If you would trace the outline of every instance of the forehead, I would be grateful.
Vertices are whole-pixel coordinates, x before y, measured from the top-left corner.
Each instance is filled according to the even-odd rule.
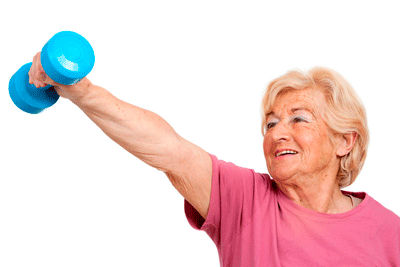
[[[273,104],[272,109],[268,114],[278,114],[286,111],[287,112],[298,109],[305,109],[314,112],[322,108],[325,102],[323,93],[321,91],[313,89],[305,89],[303,90],[291,90],[278,95]]]

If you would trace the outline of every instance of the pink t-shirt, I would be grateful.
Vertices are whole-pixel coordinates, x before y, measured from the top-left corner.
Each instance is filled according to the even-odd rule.
[[[185,199],[185,214],[191,226],[196,229],[205,231],[217,246],[221,267],[229,267],[279,267],[288,266],[292,267],[329,266],[400,266],[400,217],[380,204],[366,193],[342,191],[346,195],[352,195],[363,200],[358,206],[347,212],[339,214],[327,214],[314,211],[298,205],[293,202],[277,188],[269,175],[257,173],[250,169],[238,167],[233,164],[222,161],[211,155],[213,168],[210,206],[206,221]]]

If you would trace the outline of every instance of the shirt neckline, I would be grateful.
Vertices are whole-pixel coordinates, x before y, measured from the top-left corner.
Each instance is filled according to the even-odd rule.
[[[299,205],[294,202],[288,197],[277,187],[277,196],[278,204],[285,204],[284,206],[289,208],[297,213],[304,215],[310,216],[316,219],[329,220],[334,220],[348,218],[353,216],[363,210],[367,205],[370,200],[370,196],[364,192],[353,192],[341,190],[344,195],[350,195],[362,199],[362,202],[355,207],[349,211],[342,213],[334,214],[322,213]]]

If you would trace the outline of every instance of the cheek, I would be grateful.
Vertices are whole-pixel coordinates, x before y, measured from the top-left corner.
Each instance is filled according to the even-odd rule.
[[[304,156],[311,158],[319,158],[329,154],[330,155],[332,148],[328,134],[323,130],[317,127],[309,126],[307,125],[298,130],[297,135],[298,139],[298,143],[301,144],[304,154]]]
[[[298,125],[294,127],[293,126],[294,133],[293,135],[296,139],[301,140],[302,143],[310,143],[315,142],[318,138],[318,134],[319,136],[317,129],[314,127],[308,124],[304,124],[302,125]]]
[[[269,154],[271,151],[268,150],[272,147],[272,139],[266,135],[265,134],[263,141],[263,146],[264,154]]]
[[[267,155],[268,151],[267,149],[268,145],[268,140],[267,139],[269,138],[265,137],[264,138],[263,143],[263,147],[264,155]]]
[[[295,127],[294,132],[294,136],[296,143],[298,143],[303,151],[304,155],[307,157],[315,155],[315,150],[320,148],[323,138],[323,137],[316,127],[314,127],[310,125],[302,125],[304,126]]]
[[[264,155],[268,169],[269,167],[270,169],[272,161],[271,156],[273,152],[270,151],[271,145],[272,143],[270,138],[266,137],[265,137],[263,141],[263,147]]]

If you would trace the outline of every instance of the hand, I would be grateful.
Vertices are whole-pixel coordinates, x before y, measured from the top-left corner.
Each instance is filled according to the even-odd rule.
[[[29,78],[29,82],[30,84],[34,84],[36,88],[43,87],[44,87],[48,84],[55,86],[58,86],[58,84],[49,78],[45,72],[44,71],[41,64],[40,57],[41,52],[39,52],[33,57],[32,64],[32,65],[29,72],[28,71]]]
[[[66,85],[60,84],[52,80],[45,72],[41,64],[40,56],[41,52],[39,52],[33,57],[31,69],[28,73],[29,77],[29,83],[34,84],[37,88],[46,86],[49,84],[53,86],[56,91],[61,97],[69,99],[72,101],[75,101],[87,94],[88,90],[92,83],[85,77],[79,82],[73,85]]]

